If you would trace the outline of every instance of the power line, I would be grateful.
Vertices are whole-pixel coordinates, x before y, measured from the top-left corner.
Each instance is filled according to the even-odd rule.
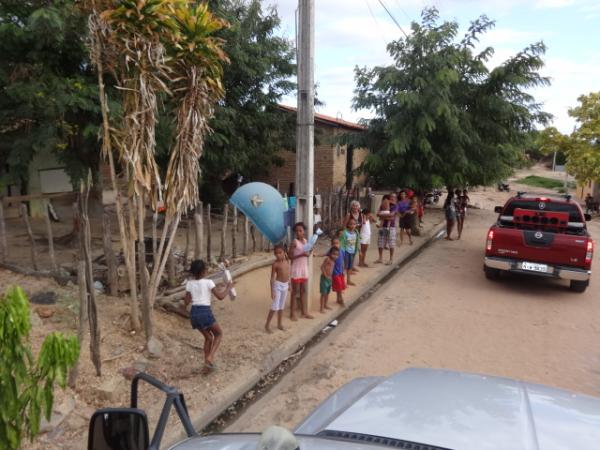
[[[375,23],[378,30],[380,30],[380,36],[382,39],[385,45],[387,46],[388,42],[382,27],[380,26],[378,21],[370,5],[369,0],[364,0],[369,11]]]
[[[378,0],[381,5],[390,17],[407,39],[408,37],[407,33],[403,30],[403,29],[395,18],[391,13],[384,3],[383,0]]]
[[[410,22],[414,21],[411,18],[402,7],[399,0],[395,0],[395,2],[400,10],[409,21]]]

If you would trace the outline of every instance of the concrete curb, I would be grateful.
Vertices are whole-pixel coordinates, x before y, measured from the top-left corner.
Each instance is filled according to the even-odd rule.
[[[332,315],[321,318],[315,318],[313,325],[299,332],[284,343],[278,348],[265,355],[261,369],[251,369],[242,383],[229,387],[222,392],[219,399],[215,399],[212,406],[203,411],[198,417],[192,418],[192,424],[196,430],[202,430],[215,419],[224,412],[227,408],[255,386],[263,376],[273,370],[286,359],[311,340],[318,334],[332,321],[351,310],[365,295],[369,295],[374,288],[427,245],[445,228],[445,222],[436,225],[428,232],[423,235],[424,239],[412,247],[410,251],[402,256],[393,264],[354,291],[355,295],[346,299],[347,308],[335,309]],[[179,441],[185,439],[185,435],[181,434],[167,439],[168,443],[167,448]],[[265,261],[260,261],[263,265],[256,264],[257,268],[264,267]]]

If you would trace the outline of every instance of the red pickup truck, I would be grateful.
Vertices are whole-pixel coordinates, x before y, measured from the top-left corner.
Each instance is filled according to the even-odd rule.
[[[519,193],[514,197],[510,198],[503,207],[498,205],[495,210],[499,215],[497,222],[489,228],[486,244],[484,267],[485,276],[490,279],[498,278],[502,272],[520,273],[569,280],[571,291],[584,292],[589,284],[594,247],[594,242],[587,230],[586,223],[591,217],[583,212],[581,206],[567,195],[563,196],[542,194]]]

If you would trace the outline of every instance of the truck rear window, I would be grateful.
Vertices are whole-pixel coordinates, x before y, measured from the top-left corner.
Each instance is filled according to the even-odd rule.
[[[532,200],[515,200],[508,205],[502,214],[504,216],[513,216],[515,209],[522,209],[538,211],[557,212],[565,212],[569,214],[569,222],[580,223],[584,222],[580,212],[576,205],[565,203],[543,202]]]

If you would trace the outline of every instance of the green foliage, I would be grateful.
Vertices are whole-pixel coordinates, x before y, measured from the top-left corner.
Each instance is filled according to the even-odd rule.
[[[208,137],[202,161],[203,185],[214,185],[209,189],[203,187],[203,194],[210,194],[226,177],[240,174],[249,180],[266,173],[272,165],[280,163],[277,153],[282,147],[293,147],[293,135],[295,128],[295,115],[282,113],[277,107],[283,96],[292,91],[296,85],[289,79],[296,73],[292,43],[274,34],[281,23],[275,9],[263,10],[260,1],[225,0],[208,2],[212,11],[230,23],[230,27],[217,34],[226,41],[223,49],[231,61],[225,68],[223,82],[226,94],[224,99],[216,108],[215,116],[210,123],[213,133]]]
[[[529,186],[542,188],[549,189],[556,189],[564,187],[564,182],[560,180],[544,177],[531,175],[517,181],[517,183],[524,184]]]
[[[0,93],[0,150],[15,177],[27,180],[28,165],[37,152],[53,152],[66,166],[69,174],[74,182],[86,174],[89,168],[96,169],[99,161],[97,126],[100,122],[96,80],[89,63],[85,46],[86,16],[78,9],[74,0],[62,0],[51,2],[43,0],[34,0],[25,2],[10,1],[1,3],[0,9]]]
[[[2,401],[2,407],[0,411],[0,450],[18,449],[21,441],[25,436],[31,439],[39,432],[42,413],[48,421],[51,415],[54,396],[53,391],[55,383],[65,389],[68,371],[75,363],[79,356],[79,344],[76,337],[66,337],[59,333],[52,333],[47,336],[36,359],[34,359],[28,339],[31,328],[29,302],[21,288],[12,288],[0,300],[0,397]]]
[[[572,144],[567,151],[567,167],[569,172],[573,174],[579,182],[584,183],[591,181],[600,182],[600,92],[595,92],[587,95],[583,95],[578,98],[580,105],[570,110],[569,114],[576,119],[579,126],[571,137]]]
[[[375,118],[368,122],[369,130],[354,144],[367,146],[372,151],[365,168],[381,184],[429,187],[440,177],[448,185],[485,185],[507,176],[523,157],[522,149],[528,132],[532,131],[535,123],[545,123],[549,117],[525,90],[548,83],[548,79],[539,75],[545,50],[543,43],[532,44],[491,71],[487,65],[494,51],[490,46],[477,53],[473,50],[480,37],[494,26],[494,22],[483,15],[472,22],[466,34],[460,40],[458,22],[440,21],[437,9],[423,10],[421,23],[412,23],[412,34],[387,45],[394,62],[391,66],[355,69],[357,87],[354,102],[355,109],[367,109],[375,113]]]

